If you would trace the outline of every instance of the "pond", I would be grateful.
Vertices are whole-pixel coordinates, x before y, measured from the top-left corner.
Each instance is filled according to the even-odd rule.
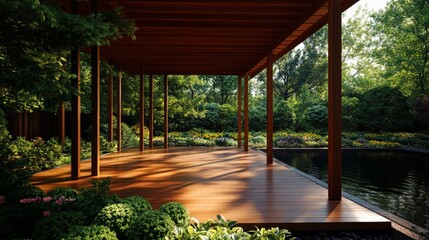
[[[384,210],[409,221],[424,228],[429,228],[429,154],[418,153],[399,150],[351,150],[343,150],[343,190]],[[327,182],[327,149],[275,149],[274,156],[285,163],[296,168],[321,180]]]

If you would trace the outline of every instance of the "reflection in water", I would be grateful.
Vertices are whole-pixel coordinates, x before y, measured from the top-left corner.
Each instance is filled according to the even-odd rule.
[[[343,150],[343,190],[368,202],[418,225],[425,228],[429,226],[429,158],[428,154],[413,153],[399,150],[388,151],[370,150]],[[275,157],[284,162],[327,183],[327,151],[313,150],[290,150],[284,149],[275,151]]]

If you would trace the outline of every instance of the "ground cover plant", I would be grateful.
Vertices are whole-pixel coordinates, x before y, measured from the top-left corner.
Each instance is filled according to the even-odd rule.
[[[271,239],[276,240],[293,239],[292,234],[287,230],[275,228],[270,229],[258,228],[252,231],[246,232],[240,227],[236,226],[237,222],[228,220],[218,214],[216,220],[209,220],[201,223],[195,219],[191,219],[188,209],[180,203],[174,202],[166,203],[154,211],[147,200],[139,196],[134,196],[122,199],[109,192],[110,178],[100,181],[92,181],[92,186],[78,191],[68,188],[60,188],[52,190],[37,197],[29,197],[16,200],[2,198],[0,205],[0,234],[3,239],[136,239],[169,239],[174,240],[211,239],[222,240],[227,239],[260,240]],[[88,206],[92,206],[91,211]]]

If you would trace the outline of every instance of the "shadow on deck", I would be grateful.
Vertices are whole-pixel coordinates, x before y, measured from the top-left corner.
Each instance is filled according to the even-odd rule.
[[[112,177],[111,191],[122,197],[133,195],[143,196],[151,202],[153,207],[157,208],[164,203],[171,201],[182,202],[190,211],[192,216],[202,221],[215,218],[218,213],[239,222],[241,227],[253,229],[255,225],[259,227],[271,227],[276,226],[293,230],[377,230],[390,229],[392,223],[385,218],[345,198],[340,202],[328,200],[327,190],[284,166],[275,163],[267,167],[265,161],[266,157],[263,153],[251,150],[245,154],[242,149],[217,147],[207,148],[178,148],[147,150],[143,153],[135,149],[130,149],[120,153],[113,153],[101,157],[101,178]],[[46,191],[60,186],[78,188],[90,185],[89,180],[91,178],[90,161],[82,161],[81,166],[81,178],[77,180],[70,180],[70,165],[65,166],[35,174],[31,179],[32,183]]]

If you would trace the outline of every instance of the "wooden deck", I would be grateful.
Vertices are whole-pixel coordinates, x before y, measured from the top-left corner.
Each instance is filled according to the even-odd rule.
[[[327,201],[328,194],[326,189],[283,166],[275,163],[271,166],[267,166],[265,162],[266,157],[261,152],[250,150],[247,154],[236,148],[173,148],[168,150],[147,150],[143,153],[133,149],[102,156],[101,163],[101,178],[112,177],[111,190],[120,196],[138,195],[143,196],[149,200],[155,209],[165,202],[176,201],[183,203],[189,209],[192,216],[202,221],[215,218],[217,214],[221,214],[228,218],[236,220],[245,228],[277,226],[293,230],[344,230],[367,229],[388,229],[391,225],[390,221],[379,215],[347,199],[337,202]],[[33,176],[32,183],[45,190],[63,186],[78,188],[89,185],[90,173],[90,161],[83,161],[81,166],[83,177],[78,180],[70,180],[70,165],[47,171],[41,172]]]

